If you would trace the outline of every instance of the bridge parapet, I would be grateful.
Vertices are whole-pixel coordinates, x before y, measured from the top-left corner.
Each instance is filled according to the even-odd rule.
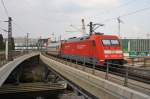
[[[69,80],[74,83],[82,89],[86,90],[89,93],[97,97],[97,98],[104,99],[150,99],[150,96],[144,94],[133,90],[128,88],[111,82],[101,78],[87,73],[83,71],[79,70],[76,69],[66,65],[53,60],[41,54],[40,57],[42,61],[46,64],[52,69],[65,78]]]

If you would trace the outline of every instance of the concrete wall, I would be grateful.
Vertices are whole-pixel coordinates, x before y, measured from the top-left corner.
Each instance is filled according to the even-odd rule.
[[[39,53],[30,53],[26,55],[24,55],[22,56],[17,58],[12,61],[11,61],[0,68],[0,86],[2,86],[2,85],[5,81],[7,78],[16,67],[24,61],[34,56],[39,55]]]
[[[58,73],[60,74],[67,79],[68,79],[72,82],[73,82],[81,88],[85,90],[95,96],[101,99],[150,99],[150,96],[148,96],[139,92],[132,90],[128,88],[111,82],[96,76],[90,74],[80,70],[73,68],[69,66],[53,60],[46,57],[42,55],[40,55],[41,60],[46,64],[52,69]]]

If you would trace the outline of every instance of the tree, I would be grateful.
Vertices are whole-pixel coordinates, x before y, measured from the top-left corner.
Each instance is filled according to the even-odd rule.
[[[3,41],[3,36],[4,35],[0,34],[0,50],[4,50],[5,49],[5,45]]]
[[[14,50],[15,48],[14,38],[12,36],[11,41],[11,46],[12,44],[11,50]]]
[[[14,50],[15,48],[14,38],[12,36],[11,39],[10,43],[11,43],[8,48],[10,50]]]

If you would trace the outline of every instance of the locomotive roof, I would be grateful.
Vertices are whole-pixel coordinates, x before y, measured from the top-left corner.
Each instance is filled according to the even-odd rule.
[[[96,33],[90,36],[88,35],[89,36],[77,37],[79,38],[75,37],[70,38],[65,42],[75,42],[83,40],[86,40],[93,36],[100,36],[105,39],[105,38],[109,38],[107,37],[114,39],[116,39],[118,37],[114,35],[105,35],[102,33]]]
[[[84,40],[88,39],[90,36],[82,36],[84,37],[80,37],[76,38],[78,37],[69,38],[66,42],[73,42],[77,41]]]
[[[60,42],[52,42],[48,44],[48,47],[58,46],[62,43]]]

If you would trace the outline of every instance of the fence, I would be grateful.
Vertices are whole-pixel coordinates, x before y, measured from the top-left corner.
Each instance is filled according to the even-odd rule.
[[[128,58],[131,60],[132,67],[133,66],[137,65],[134,63],[141,63],[141,66],[146,67],[144,66],[150,65],[150,57],[132,57]]]
[[[105,79],[111,81],[125,86],[131,88],[135,88],[133,89],[141,91],[147,94],[149,94],[150,90],[150,87],[145,86],[145,85],[149,85],[150,83],[150,70],[147,70],[139,68],[135,68],[131,65],[126,66],[115,64],[109,62],[105,62],[105,65],[102,67],[106,67],[100,70],[103,72],[99,72],[100,68],[98,68],[95,62],[95,60],[94,59],[92,64],[92,61],[90,65],[86,63],[84,62],[86,61],[82,62],[78,60],[64,59],[62,61],[62,59],[51,56],[48,56],[51,58],[62,63],[84,71],[88,73],[90,73],[94,75]],[[137,83],[137,81],[142,82],[144,83],[140,84],[142,83]],[[85,58],[82,59],[85,60]],[[89,67],[91,68],[86,68]]]

